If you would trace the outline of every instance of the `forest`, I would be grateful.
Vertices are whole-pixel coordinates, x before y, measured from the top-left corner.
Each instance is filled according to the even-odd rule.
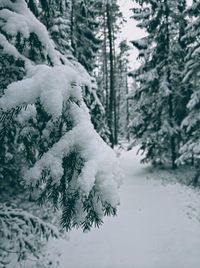
[[[200,264],[198,249],[200,245],[200,59],[200,1],[172,0],[0,0],[0,268],[162,268],[198,268]],[[131,36],[121,38],[125,25],[134,23],[143,36],[139,38],[133,28]],[[127,4],[131,14],[130,18],[125,17],[123,11]],[[52,249],[52,242],[61,251],[63,256]],[[110,248],[104,251],[107,246],[104,241],[110,237]],[[136,56],[137,65],[133,64],[132,53]],[[187,258],[186,251],[193,252],[191,258]],[[129,249],[133,249],[137,252],[133,256]],[[146,253],[146,259],[138,256]],[[181,242],[182,234],[186,239]],[[84,253],[88,245],[92,246]],[[162,248],[160,253],[156,245]],[[142,231],[137,234],[136,229]]]

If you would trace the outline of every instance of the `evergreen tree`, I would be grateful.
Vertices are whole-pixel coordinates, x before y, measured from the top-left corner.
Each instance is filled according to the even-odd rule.
[[[128,45],[126,40],[124,40],[120,42],[119,47],[119,52],[116,57],[116,91],[117,97],[116,95],[117,104],[116,102],[117,110],[117,125],[119,134],[121,139],[126,138],[124,139],[129,139],[129,132],[128,128],[129,124],[129,101],[128,96],[129,92],[128,79],[128,69],[129,59],[128,61],[130,47]]]
[[[185,138],[180,150],[181,155],[177,162],[180,164],[194,164],[196,169],[195,175],[193,179],[193,184],[197,185],[199,179],[200,173],[200,169],[199,154],[200,156],[199,144],[200,140],[199,139],[200,132],[199,131],[200,121],[199,117],[200,97],[199,85],[200,75],[200,66],[199,62],[200,52],[200,43],[199,45],[200,32],[199,28],[200,24],[199,18],[200,14],[200,3],[194,0],[192,6],[188,8],[187,13],[189,16],[189,23],[186,29],[186,32],[182,39],[186,43],[187,47],[186,62],[184,70],[184,76],[183,83],[187,86],[188,90],[188,97],[189,95],[187,106],[188,110],[188,114],[184,119],[182,123],[182,127],[185,132]]]
[[[70,25],[71,21],[70,11],[71,13],[71,0],[37,0],[39,1],[31,0],[26,0],[26,3],[27,1],[29,7],[36,17],[45,25],[55,44],[57,49],[63,54],[70,57],[71,55],[71,51],[72,49],[70,39],[71,29]]]
[[[44,23],[56,46],[57,50],[68,58],[73,65],[88,76],[87,72],[84,68],[88,70],[91,74],[95,66],[95,57],[98,49],[101,42],[97,36],[99,28],[98,18],[101,13],[101,1],[83,1],[61,0],[41,0],[36,2],[35,0],[27,0],[28,4],[32,11],[42,23]],[[91,77],[92,88],[86,85],[82,86],[84,100],[90,111],[92,122],[98,132],[105,141],[109,144],[109,133],[106,121],[106,117],[105,110],[97,94],[97,90],[95,78]],[[83,64],[84,67],[77,63],[78,61]]]
[[[141,67],[133,73],[139,86],[136,91],[134,96],[135,104],[135,117],[133,121],[131,130],[133,137],[141,143],[141,149],[145,151],[146,155],[143,161],[151,161],[155,163],[166,163],[171,162],[172,167],[176,168],[176,161],[181,137],[180,124],[185,112],[176,107],[176,103],[183,103],[185,98],[184,93],[184,88],[181,83],[182,79],[182,75],[181,71],[183,67],[182,62],[184,62],[184,45],[181,41],[180,37],[185,23],[185,19],[182,14],[186,7],[185,1],[178,1],[164,0],[148,1],[136,1],[141,7],[135,8],[133,18],[139,22],[138,26],[146,31],[147,35],[143,38],[132,42],[135,47],[139,49],[139,56],[143,61]]]
[[[96,67],[96,57],[99,49],[102,42],[99,36],[99,31],[101,27],[101,19],[103,11],[103,5],[102,1],[95,1],[93,0],[89,1],[81,0],[76,1],[71,1],[71,42],[73,50],[73,54],[76,58],[86,69],[91,75]],[[84,100],[86,104],[90,111],[91,117],[92,122],[95,128],[102,138],[109,144],[109,137],[110,133],[107,125],[106,118],[106,111],[98,95],[98,89],[95,77],[92,77],[92,87],[90,88],[86,86],[83,89]]]
[[[99,23],[98,16],[100,16],[102,8],[102,2],[93,0],[85,1],[87,0],[75,0],[77,1],[72,0],[71,3],[72,6],[71,11],[72,12],[71,19],[71,41],[74,55],[78,60],[90,73],[94,70],[95,64],[95,57],[101,43],[101,41],[97,36],[99,28]]]
[[[102,223],[103,215],[116,215],[116,207],[119,203],[117,191],[119,172],[118,173],[114,153],[99,137],[92,126],[87,108],[82,99],[81,87],[92,88],[90,77],[81,65],[70,61],[56,49],[57,45],[51,40],[45,26],[37,20],[26,4],[24,0],[2,0],[0,4],[0,78],[1,82],[0,89],[0,174],[1,178],[0,187],[0,202],[1,206],[0,221],[0,236],[1,244],[0,251],[2,263],[8,261],[10,255],[14,252],[21,258],[25,258],[27,254],[37,255],[40,251],[38,245],[41,237],[46,239],[50,236],[58,236],[58,233],[53,226],[34,215],[33,207],[38,203],[50,206],[49,208],[62,211],[60,221],[63,228],[69,230],[74,227],[80,227],[88,231],[93,225],[98,226]],[[22,206],[30,201],[35,205]]]
[[[97,78],[97,81],[102,102],[105,108],[107,120],[108,125],[110,133],[110,138],[109,136],[111,147],[118,143],[118,138],[117,115],[117,96],[116,89],[117,91],[116,78],[116,47],[115,43],[116,39],[116,33],[119,32],[119,23],[122,17],[122,15],[119,9],[119,6],[116,0],[110,1],[104,1],[103,4],[102,22],[101,26],[102,39],[103,45],[101,50],[99,51],[97,59],[97,70],[96,74]]]

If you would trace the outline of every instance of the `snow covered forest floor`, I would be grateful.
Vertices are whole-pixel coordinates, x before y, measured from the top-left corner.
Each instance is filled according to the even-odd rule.
[[[140,164],[140,157],[136,155],[136,148],[131,151],[122,152],[120,158],[120,162],[125,174],[124,181],[120,191],[121,197],[121,205],[119,209],[117,217],[111,218],[106,218],[104,225],[99,229],[94,229],[90,232],[85,234],[80,230],[75,230],[70,233],[69,240],[65,241],[55,241],[50,245],[51,251],[58,251],[62,252],[59,268],[196,268],[200,267],[200,257],[199,253],[200,245],[200,191],[175,182],[175,179],[171,178],[167,182],[167,174],[172,177],[172,173],[166,171],[160,172],[156,171],[152,172],[151,166],[145,166]]]

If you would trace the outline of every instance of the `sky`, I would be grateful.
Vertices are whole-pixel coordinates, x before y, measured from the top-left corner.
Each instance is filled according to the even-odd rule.
[[[127,39],[128,43],[129,42],[132,40],[134,40],[139,39],[145,35],[145,34],[141,29],[137,28],[136,24],[137,24],[135,20],[130,18],[132,14],[131,10],[130,9],[137,5],[132,1],[134,0],[118,0],[118,2],[120,6],[124,17],[127,21],[124,25],[120,34],[119,32],[119,40]],[[131,45],[131,43],[128,44],[131,46],[130,56],[130,68],[133,69],[137,68],[140,64],[138,60],[137,61],[137,56],[138,54],[137,49],[133,48]],[[192,0],[187,0],[189,6],[192,2]]]
[[[135,4],[134,4],[132,0],[118,0],[124,17],[127,21],[124,25],[122,29],[122,31],[119,35],[119,40],[127,39],[128,43],[129,42],[133,40],[138,39],[144,36],[144,32],[140,29],[136,27],[137,22],[130,18],[132,15],[133,14],[131,10],[130,9],[134,7]],[[137,60],[137,53],[138,55],[137,49],[136,49],[129,43],[131,47],[130,56],[130,68],[133,69],[138,67],[139,66],[139,62]]]

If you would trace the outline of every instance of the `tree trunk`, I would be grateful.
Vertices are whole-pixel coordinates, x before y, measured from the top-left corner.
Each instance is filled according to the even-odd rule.
[[[165,0],[166,16],[166,51],[166,59],[167,77],[167,81],[169,86],[170,94],[168,98],[168,102],[169,118],[170,127],[173,128],[174,124],[173,123],[174,114],[173,107],[173,95],[171,81],[171,73],[169,60],[170,46],[170,42],[169,23],[169,11],[168,0]],[[176,142],[174,134],[172,134],[170,138],[171,159],[172,169],[176,169],[177,166],[175,160],[176,162]]]
[[[116,72],[116,61],[115,48],[115,44],[114,31],[113,26],[111,23],[112,33],[112,39],[113,55],[113,84],[114,82],[113,89],[113,99],[114,97],[113,104],[114,121],[114,143],[115,145],[118,144],[118,128],[117,111],[117,107],[116,90],[115,80],[116,76],[115,78]]]
[[[198,159],[196,159],[195,162],[194,167],[195,165],[195,172],[194,177],[193,177],[191,182],[189,183],[192,184],[192,186],[196,187],[198,185],[200,174],[200,160]]]
[[[126,79],[125,77],[126,81],[126,138],[128,142],[130,140],[129,129],[129,116],[130,118],[129,111],[129,101],[128,96],[129,90],[128,85],[127,72],[128,74],[127,66],[127,62],[126,65],[126,71],[125,75],[126,73]]]
[[[109,97],[108,80],[108,68],[107,51],[107,33],[106,28],[107,30],[106,21],[106,14],[104,12],[104,39],[103,46],[104,44],[103,51],[103,65],[104,63],[103,72],[104,85],[106,97],[105,98],[105,104],[104,102],[106,114],[106,116],[108,120],[109,108]]]
[[[121,116],[120,118],[121,104],[121,99],[122,91],[121,93],[122,85],[122,63],[121,56],[120,54],[119,61],[118,72],[117,77],[118,75],[117,86],[117,94],[116,98],[117,102],[117,120],[118,130],[119,132],[120,120]]]
[[[110,5],[107,1],[106,8],[107,24],[108,32],[109,50],[110,68],[110,88],[109,103],[108,120],[108,124],[111,134],[110,133],[110,138],[111,146],[114,147],[115,142],[114,138],[113,123],[113,117],[114,99],[115,95],[114,90],[114,64],[113,53],[113,49],[112,30],[112,26]]]
[[[76,49],[74,37],[74,6],[75,2],[74,1],[76,0],[71,0],[71,7],[70,22],[70,32],[71,46],[73,50],[73,53],[76,57]]]

